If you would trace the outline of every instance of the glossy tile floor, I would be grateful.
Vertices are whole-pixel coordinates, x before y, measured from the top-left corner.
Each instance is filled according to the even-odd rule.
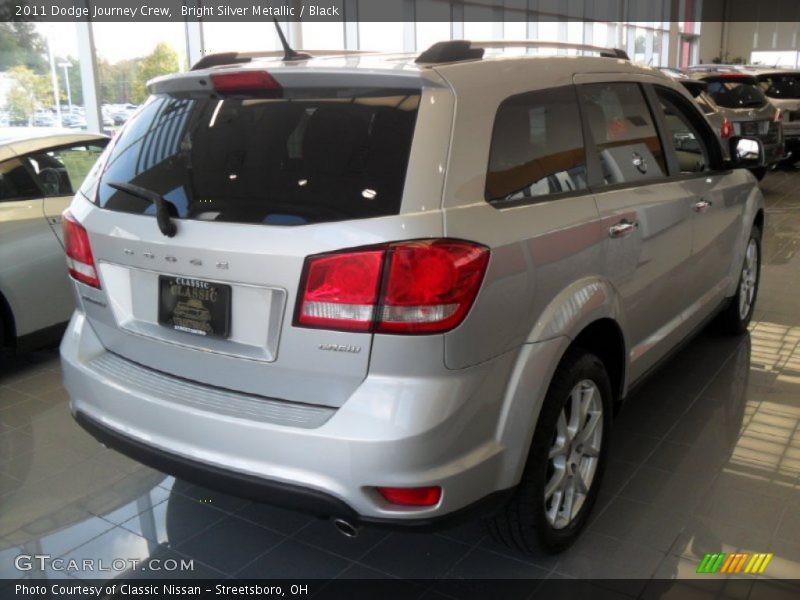
[[[16,571],[13,557],[37,553],[111,563],[112,559],[194,559],[193,577],[372,578],[440,579],[435,588],[446,598],[453,580],[472,578],[605,578],[603,597],[658,596],[665,591],[689,591],[691,580],[668,585],[652,579],[691,578],[706,552],[770,552],[775,554],[763,577],[800,579],[800,205],[800,172],[776,172],[762,182],[768,203],[768,225],[763,245],[764,265],[756,317],[749,336],[729,339],[705,331],[630,400],[615,424],[609,467],[590,526],[578,543],[561,556],[522,556],[492,542],[477,523],[436,534],[408,534],[366,530],[355,541],[341,537],[329,523],[202,489],[145,468],[99,445],[72,422],[61,382],[56,350],[5,359],[0,370],[0,578],[61,576],[50,568]],[[117,571],[71,571],[67,574],[79,578],[116,576]],[[536,596],[538,582],[531,582],[529,596]]]

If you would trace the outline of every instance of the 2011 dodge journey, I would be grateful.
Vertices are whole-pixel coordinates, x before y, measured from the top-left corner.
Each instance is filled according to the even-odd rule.
[[[730,333],[742,333],[751,318],[758,285],[764,202],[749,168],[764,164],[760,140],[733,138],[727,160],[714,132],[682,86],[654,69],[634,66],[618,52],[579,47],[583,55],[509,55],[504,48],[533,42],[439,42],[421,55],[353,54],[314,57],[230,54],[205,57],[192,71],[151,81],[150,97],[103,154],[64,216],[67,260],[78,304],[61,346],[65,382],[76,419],[102,442],[159,469],[212,487],[336,519],[345,532],[367,523],[428,528],[471,514],[483,515],[495,536],[524,550],[560,551],[577,537],[595,501],[606,458],[614,410],[632,388],[682,341],[713,317]]]

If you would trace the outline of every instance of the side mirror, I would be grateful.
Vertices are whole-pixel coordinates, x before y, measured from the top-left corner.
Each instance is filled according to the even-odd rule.
[[[764,166],[764,147],[762,141],[758,139],[739,137],[734,137],[730,139],[730,155],[734,166],[744,168],[756,168]]]

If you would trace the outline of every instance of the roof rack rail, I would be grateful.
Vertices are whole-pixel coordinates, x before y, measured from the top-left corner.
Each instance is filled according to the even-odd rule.
[[[511,48],[515,47],[538,48],[570,49],[584,51],[595,52],[604,57],[629,60],[628,54],[622,49],[575,43],[534,40],[501,40],[493,41],[478,41],[472,42],[472,47],[485,48]]]
[[[204,56],[191,67],[192,71],[222,66],[247,63],[259,59],[278,58],[282,58],[286,55],[283,50],[276,50],[272,51],[238,52],[226,52],[210,54]],[[372,54],[373,52],[362,50],[329,50],[310,50],[309,53],[313,54],[314,58],[324,57],[356,55]]]
[[[534,40],[494,40],[486,41],[452,40],[451,41],[437,42],[419,55],[415,62],[420,63],[438,63],[455,62],[482,58],[486,49],[495,48],[508,48],[515,47],[568,49],[595,52],[604,57],[629,60],[629,56],[624,50],[590,45],[561,42],[554,42]]]

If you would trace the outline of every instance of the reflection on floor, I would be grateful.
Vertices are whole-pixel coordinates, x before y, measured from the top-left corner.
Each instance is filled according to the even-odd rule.
[[[329,523],[220,494],[163,476],[96,444],[71,421],[54,350],[5,360],[0,371],[0,578],[64,576],[50,568],[19,571],[13,563],[17,555],[42,553],[69,558],[102,560],[108,571],[69,571],[73,577],[116,577],[113,559],[140,560],[153,576],[329,578],[389,577],[444,580],[463,578],[521,578],[572,577],[605,579],[606,597],[663,594],[665,584],[651,579],[687,578],[669,585],[668,592],[679,594],[690,591],[698,564],[706,553],[745,551],[775,553],[762,578],[800,578],[800,311],[797,299],[800,295],[800,173],[776,172],[762,182],[769,208],[763,247],[764,267],[756,318],[749,336],[731,339],[704,332],[632,398],[615,423],[609,467],[589,530],[573,548],[559,556],[522,556],[492,542],[477,523],[435,534],[411,534],[366,530],[355,540],[344,539]],[[168,559],[195,559],[192,572],[172,573],[155,570]]]

